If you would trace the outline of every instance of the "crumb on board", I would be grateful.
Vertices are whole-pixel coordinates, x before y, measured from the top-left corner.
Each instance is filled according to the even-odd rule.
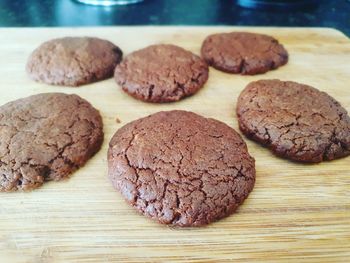
[[[117,116],[115,120],[117,122],[115,123],[119,123],[117,124],[121,123],[121,121]]]

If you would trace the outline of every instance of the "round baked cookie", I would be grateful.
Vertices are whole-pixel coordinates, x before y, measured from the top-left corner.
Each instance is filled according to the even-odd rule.
[[[173,45],[159,44],[161,45],[153,45],[134,52],[127,56],[115,69],[115,79],[125,92],[138,99],[149,102],[170,102],[177,101],[184,97],[191,95],[198,91],[208,79],[208,66],[200,57],[180,47]]]
[[[115,67],[122,60],[122,51],[112,43],[106,40],[90,37],[64,37],[47,41],[34,50],[28,60],[26,67],[27,72],[32,79],[36,81],[57,85],[77,86],[112,77]]]
[[[208,36],[204,41],[202,45],[201,52],[202,56],[209,65],[219,70],[230,73],[240,73],[244,75],[253,75],[267,72],[272,69],[275,69],[287,63],[288,59],[288,53],[278,41],[272,37],[267,35],[244,32],[232,32],[230,33],[221,33]]]
[[[162,223],[180,226],[201,226],[227,216],[234,212],[252,190],[255,182],[255,161],[249,154],[245,143],[237,132],[225,124],[216,120],[205,118],[193,113],[184,111],[169,111],[167,112],[159,112],[132,122],[119,129],[110,141],[108,155],[108,171],[110,179],[113,185],[133,207],[143,214]]]
[[[248,137],[270,148],[275,154],[292,160],[304,162],[320,162],[326,160],[331,160],[345,156],[350,154],[350,119],[345,109],[334,99],[327,94],[309,86],[290,81],[270,80],[260,80],[251,83],[243,90],[238,99],[237,108],[237,112],[240,129]]]
[[[76,95],[69,95],[61,93],[43,93],[10,102],[0,107],[0,191],[30,190],[39,187],[46,181],[53,180],[57,181],[66,177],[82,165],[100,149],[103,139],[102,120],[98,111],[85,100]]]

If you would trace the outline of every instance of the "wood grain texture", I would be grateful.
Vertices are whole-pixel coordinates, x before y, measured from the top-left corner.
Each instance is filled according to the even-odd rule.
[[[350,157],[334,161],[311,165],[299,164],[275,157],[267,150],[246,139],[250,153],[256,158],[257,178],[255,189],[236,214],[203,228],[178,229],[160,225],[140,215],[125,203],[119,194],[113,190],[107,178],[107,167],[106,154],[109,140],[116,130],[130,121],[161,110],[182,109],[218,119],[238,130],[235,112],[236,100],[241,90],[251,81],[259,79],[276,78],[296,81],[311,85],[332,95],[350,112],[350,41],[339,32],[331,29],[286,28],[190,27],[106,27],[102,28],[84,28],[0,29],[0,87],[1,91],[0,104],[25,96],[42,92],[57,92],[76,93],[88,100],[101,111],[104,121],[105,141],[100,152],[68,180],[61,182],[51,182],[30,193],[0,193],[0,262],[7,262],[160,262],[230,262],[234,261],[259,262],[349,262],[350,254]],[[135,100],[123,92],[112,79],[76,88],[55,87],[33,82],[27,77],[24,69],[27,57],[40,43],[52,38],[70,35],[89,35],[108,39],[120,46],[125,54],[153,43],[170,43],[177,44],[198,54],[202,41],[208,33],[243,30],[270,34],[280,40],[290,53],[290,62],[277,70],[256,76],[243,76],[226,74],[211,68],[209,81],[199,93],[178,103],[164,104],[148,104]],[[122,123],[116,122],[117,117]]]

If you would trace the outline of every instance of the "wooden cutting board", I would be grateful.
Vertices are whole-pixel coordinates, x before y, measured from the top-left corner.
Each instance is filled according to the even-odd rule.
[[[327,92],[350,111],[350,41],[341,33],[332,29],[288,28],[195,27],[103,27],[99,28],[26,28],[0,29],[0,104],[32,94],[43,92],[57,92],[76,93],[88,100],[101,111],[104,120],[105,140],[101,151],[68,180],[61,182],[51,182],[32,192],[26,193],[0,193],[0,262],[105,262],[109,261],[152,262],[162,261],[173,262],[230,262],[236,260],[247,262],[350,262],[350,157],[334,161],[311,165],[294,163],[274,156],[266,149],[246,139],[250,153],[256,158],[257,178],[255,188],[236,214],[206,227],[179,229],[158,224],[140,215],[125,203],[119,194],[113,190],[107,178],[107,166],[106,155],[109,139],[118,128],[133,120],[161,110],[183,109],[220,120],[238,130],[235,112],[236,100],[240,92],[251,80],[277,78],[305,83]],[[90,35],[107,39],[119,45],[126,54],[151,44],[160,43],[174,43],[198,54],[203,40],[209,33],[241,30],[270,34],[280,40],[290,53],[290,62],[277,70],[256,76],[245,76],[225,74],[211,68],[209,81],[198,94],[176,103],[166,104],[149,104],[138,101],[125,94],[112,79],[76,88],[55,87],[33,82],[27,77],[24,69],[27,58],[31,51],[44,41],[57,37]],[[117,117],[122,123],[116,122]]]

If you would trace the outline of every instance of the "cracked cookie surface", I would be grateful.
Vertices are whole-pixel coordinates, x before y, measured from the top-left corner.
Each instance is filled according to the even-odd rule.
[[[241,93],[238,99],[237,108],[237,112],[240,128],[246,136],[268,147],[275,153],[280,156],[297,161],[306,162],[320,162],[326,160],[331,160],[345,156],[350,155],[350,119],[346,111],[337,101],[327,94],[309,86],[290,81],[268,80],[260,80],[249,84]]]
[[[202,117],[191,112],[181,111],[169,111],[167,112],[159,112],[144,118],[139,119],[124,126],[116,132],[109,144],[108,159],[109,176],[113,185],[133,207],[143,214],[162,223],[180,226],[201,226],[232,214],[245,199],[254,187],[255,177],[255,161],[249,154],[245,143],[237,132],[225,124],[216,120]]]
[[[197,92],[204,84],[208,78],[208,66],[200,57],[180,47],[173,45],[159,44],[161,45],[153,45],[134,52],[127,56],[115,69],[115,79],[125,92],[138,99],[149,102],[170,102],[177,101],[184,97],[189,96]]]
[[[26,68],[28,74],[33,80],[46,83],[56,85],[77,86],[112,77],[115,67],[122,60],[122,52],[119,48],[109,41],[97,38],[87,37],[63,37],[65,38],[54,39],[46,42],[39,46],[30,56],[27,63]]]
[[[287,63],[288,59],[288,53],[278,41],[272,37],[267,35],[244,32],[232,32],[230,33],[221,33],[208,36],[204,41],[202,45],[201,52],[202,56],[209,65],[219,70],[230,73],[240,73],[244,75],[252,75],[264,73],[270,70],[275,69]]]
[[[60,93],[43,93],[10,102],[0,107],[0,191],[30,190],[39,187],[46,181],[53,180],[57,181],[66,177],[82,165],[100,149],[103,139],[102,120],[98,111],[92,107],[90,103],[76,95],[71,95]]]

